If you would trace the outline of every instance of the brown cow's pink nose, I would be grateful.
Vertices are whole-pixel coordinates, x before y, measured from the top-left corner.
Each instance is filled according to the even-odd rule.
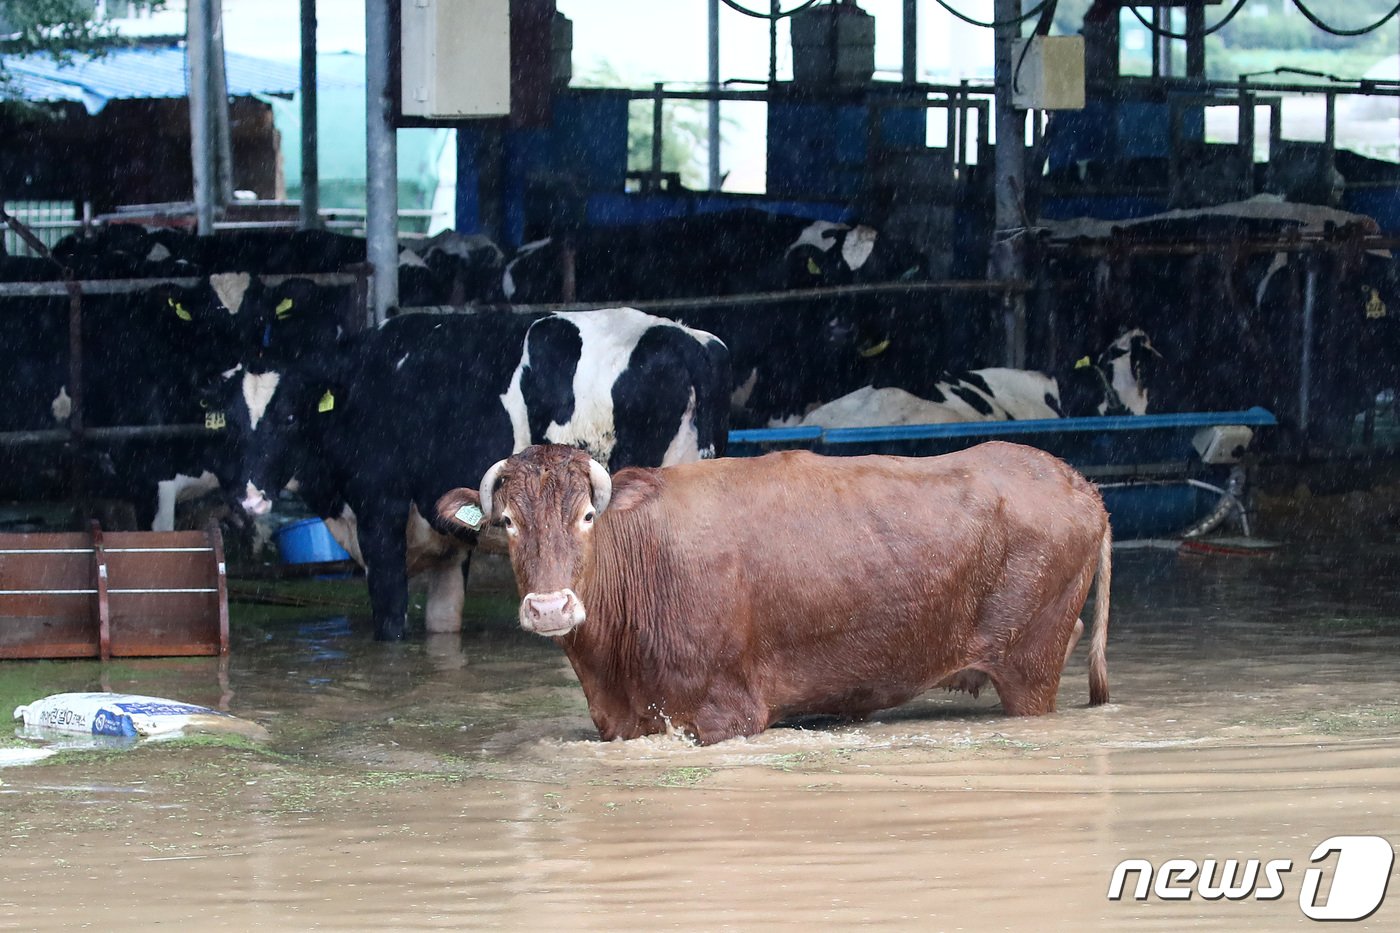
[[[568,596],[564,591],[540,596],[531,596],[525,600],[527,610],[532,619],[539,620],[551,616],[561,614],[568,602]]]
[[[551,637],[561,636],[586,620],[586,614],[579,598],[572,590],[566,589],[550,593],[527,593],[522,599],[519,614],[519,622],[525,630]]]

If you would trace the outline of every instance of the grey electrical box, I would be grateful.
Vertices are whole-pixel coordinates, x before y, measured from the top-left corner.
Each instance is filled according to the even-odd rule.
[[[871,80],[874,70],[875,46],[875,18],[852,3],[831,3],[804,9],[790,18],[794,81],[800,84],[863,86]]]
[[[1014,42],[1012,61],[1014,83],[1011,104],[1019,109],[1066,110],[1084,109],[1085,101],[1084,40],[1082,36],[1036,36]]]
[[[510,114],[510,27],[509,0],[401,0],[401,112],[407,116],[436,119],[502,116]]]

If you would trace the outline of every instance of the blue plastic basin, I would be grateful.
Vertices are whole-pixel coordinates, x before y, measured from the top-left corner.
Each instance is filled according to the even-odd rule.
[[[283,563],[313,563],[350,560],[351,556],[336,542],[324,521],[318,518],[310,518],[283,526],[273,536]]]

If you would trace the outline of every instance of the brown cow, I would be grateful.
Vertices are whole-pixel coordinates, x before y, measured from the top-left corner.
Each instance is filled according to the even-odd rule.
[[[1041,450],[1005,443],[989,443],[934,458],[826,457],[793,450],[752,459],[722,459],[660,469],[625,468],[612,478],[580,449],[536,445],[492,466],[482,478],[481,493],[457,488],[438,501],[440,526],[474,529],[488,520],[504,528],[521,599],[519,618],[524,629],[557,639],[575,668],[600,735],[607,740],[680,730],[705,744],[762,731],[777,720],[807,713],[859,718],[901,704],[932,687],[975,688],[990,679],[1009,715],[1036,715],[1054,711],[1059,680],[1096,567],[1099,571],[1089,672],[1091,705],[1108,701],[1105,653],[1111,567],[1109,521],[1096,489],[1068,465]]]

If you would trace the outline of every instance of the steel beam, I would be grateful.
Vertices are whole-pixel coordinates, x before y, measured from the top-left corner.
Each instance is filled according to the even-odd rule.
[[[387,319],[389,309],[398,304],[397,255],[397,148],[392,94],[398,89],[391,79],[391,24],[389,0],[366,0],[366,80],[367,168],[366,225],[367,257],[374,270],[370,306],[371,324],[376,327]]]

